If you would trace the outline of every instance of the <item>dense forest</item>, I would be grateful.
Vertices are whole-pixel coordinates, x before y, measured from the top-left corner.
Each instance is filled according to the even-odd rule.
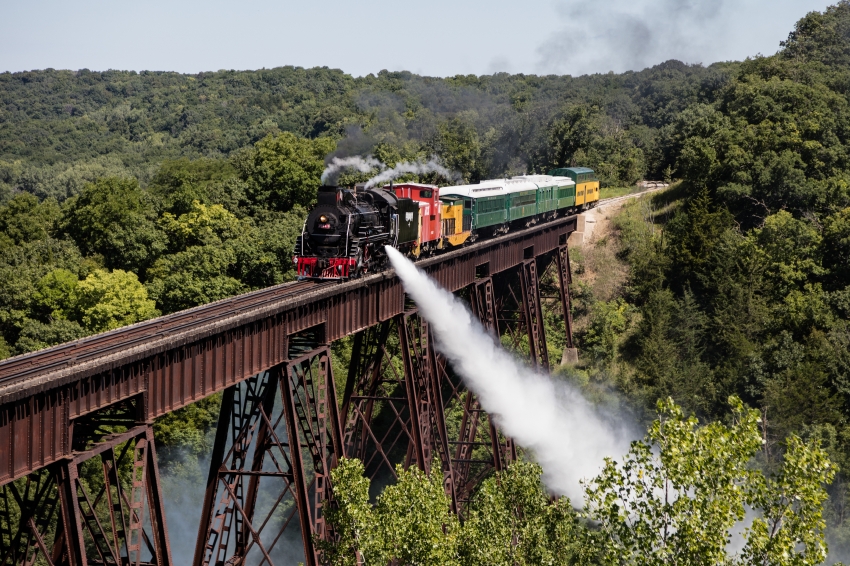
[[[830,479],[825,512],[827,538],[837,558],[850,552],[850,149],[850,2],[801,18],[776,54],[705,67],[669,61],[643,71],[578,77],[514,75],[428,77],[384,71],[358,79],[332,69],[284,68],[197,74],[44,70],[0,76],[0,359],[293,278],[290,252],[329,157],[372,154],[386,164],[435,156],[469,182],[497,176],[546,171],[551,166],[584,165],[596,169],[605,187],[629,186],[641,179],[677,180],[673,189],[627,206],[617,217],[614,241],[602,240],[574,253],[574,304],[581,363],[559,371],[597,398],[621,395],[647,423],[655,418],[656,400],[669,398],[702,422],[730,421],[729,398],[757,409],[762,445],[751,454],[765,474],[781,471],[796,442],[819,443],[839,470],[820,477]],[[167,446],[188,446],[199,455],[216,410],[214,398],[159,424],[159,439]],[[570,548],[573,563],[604,561]],[[357,493],[356,469],[343,478]],[[528,488],[528,469],[514,479]],[[619,281],[601,276],[607,273],[624,273]],[[574,516],[569,529],[585,528]]]

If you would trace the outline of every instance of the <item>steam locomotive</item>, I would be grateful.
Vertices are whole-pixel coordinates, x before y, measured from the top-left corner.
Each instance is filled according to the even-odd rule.
[[[320,279],[345,280],[383,269],[388,265],[384,247],[389,244],[413,259],[506,233],[512,229],[528,227],[595,206],[599,199],[599,182],[592,169],[575,167],[551,170],[548,175],[535,175],[483,181],[473,185],[441,187],[416,183],[405,183],[370,189],[323,186],[318,191],[317,204],[310,212],[295,245],[294,261],[299,279]]]

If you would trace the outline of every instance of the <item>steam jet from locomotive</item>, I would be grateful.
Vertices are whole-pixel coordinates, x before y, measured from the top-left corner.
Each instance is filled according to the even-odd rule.
[[[592,168],[557,168],[546,175],[532,175],[484,181],[477,184],[445,187],[414,183],[405,183],[370,189],[324,186],[319,189],[316,206],[311,210],[296,243],[294,260],[299,278],[345,280],[384,269],[388,265],[384,247],[389,244],[413,259],[447,250],[567,215],[595,206],[599,199],[599,183]]]

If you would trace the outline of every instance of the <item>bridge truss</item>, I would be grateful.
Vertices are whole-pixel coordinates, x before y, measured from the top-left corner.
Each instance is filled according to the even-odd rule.
[[[433,348],[431,332],[391,271],[344,284],[305,282],[286,284],[0,362],[0,565],[173,565],[153,433],[154,419],[219,391],[223,398],[202,502],[193,565],[282,564],[293,543],[302,546],[306,565],[321,562],[314,540],[335,537],[324,519],[323,506],[334,504],[330,472],[342,456],[360,458],[375,489],[394,481],[397,467],[417,466],[428,473],[438,461],[453,511],[464,516],[479,482],[517,457],[517,449]],[[550,364],[545,329],[545,309],[557,307],[562,317],[567,347],[572,347],[567,236],[576,226],[573,216],[418,262],[421,267],[450,291],[462,293],[481,322],[495,337],[508,336],[516,350],[527,354],[533,366],[545,372]],[[348,336],[351,349],[349,367],[334,376],[334,342]]]

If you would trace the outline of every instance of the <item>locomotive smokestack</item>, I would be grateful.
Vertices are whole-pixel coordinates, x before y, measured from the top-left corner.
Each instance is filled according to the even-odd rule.
[[[317,204],[332,204],[330,205],[338,204],[342,199],[342,189],[337,186],[320,186],[317,196]]]

